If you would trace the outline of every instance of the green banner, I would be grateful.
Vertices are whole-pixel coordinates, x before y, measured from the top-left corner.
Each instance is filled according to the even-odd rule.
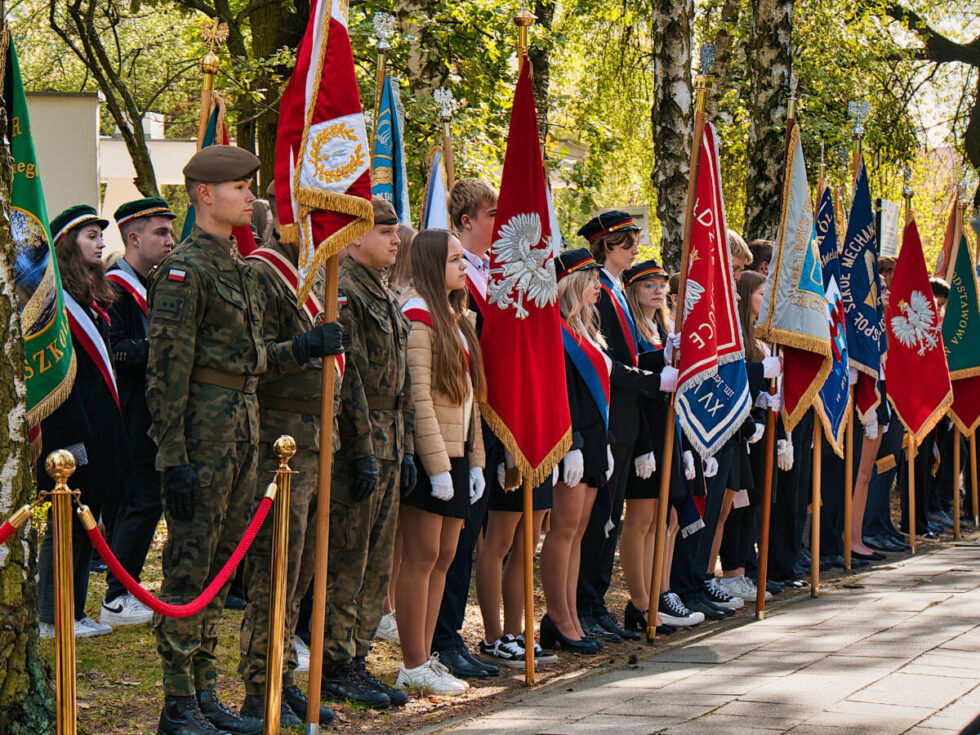
[[[943,338],[951,380],[980,375],[980,296],[969,248],[965,237],[961,237],[954,256],[953,271],[950,281],[950,290],[943,322]]]
[[[20,318],[25,344],[24,372],[27,389],[28,422],[33,427],[50,414],[64,401],[71,389],[76,370],[69,325],[65,310],[60,275],[48,225],[48,219],[31,131],[27,103],[14,44],[10,38],[4,61],[3,103],[7,114],[7,137],[10,142],[13,165],[13,176],[10,200],[11,231],[15,253],[15,282],[21,309]]]

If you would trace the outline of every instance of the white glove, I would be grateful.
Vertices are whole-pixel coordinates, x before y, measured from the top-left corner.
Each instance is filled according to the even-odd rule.
[[[87,451],[84,442],[79,442],[63,448],[74,456],[76,467],[82,467],[88,464],[88,460]]]
[[[755,427],[754,432],[748,440],[748,444],[754,444],[760,441],[765,431],[765,425],[757,423],[754,424]]]
[[[793,466],[794,460],[793,446],[791,440],[787,439],[779,439],[777,442],[777,465],[780,470],[787,472],[791,470]]]
[[[551,478],[553,486],[557,484],[559,479],[559,469],[557,464],[553,470],[552,474],[552,478]]]
[[[879,434],[879,429],[876,415],[872,414],[864,424],[864,429],[865,435],[869,440],[876,440]]]
[[[715,457],[712,456],[704,460],[703,471],[704,477],[713,477],[717,475],[719,468],[719,464]]]
[[[444,472],[430,477],[431,491],[431,495],[439,500],[448,501],[453,498],[454,492],[451,476],[449,472]]]
[[[780,411],[781,405],[781,397],[778,393],[774,394],[770,394],[766,393],[767,398],[766,399],[767,404],[770,411],[777,413]]]
[[[564,466],[563,480],[564,484],[571,488],[576,487],[582,480],[584,473],[584,458],[580,449],[573,449],[565,455],[563,460]]]
[[[692,451],[688,450],[683,452],[682,457],[683,461],[685,478],[690,481],[695,479],[696,473]]]
[[[674,360],[675,353],[679,358],[680,338],[680,334],[669,334],[664,345],[664,353],[665,361],[669,366]]]
[[[483,495],[485,490],[486,484],[482,468],[472,466],[469,470],[469,481],[470,485],[469,494],[470,503],[475,504]]]
[[[848,384],[850,386],[854,386],[858,381],[858,370],[854,367],[849,367]]]
[[[506,468],[504,461],[497,464],[497,479],[499,484],[501,488],[505,488]]]
[[[772,357],[767,357],[762,360],[763,370],[763,377],[766,379],[773,379],[782,374],[782,361],[780,357],[770,356]]]
[[[664,392],[672,392],[676,390],[678,382],[678,370],[670,365],[666,365],[660,372],[660,390]]]
[[[650,478],[654,471],[656,471],[656,463],[654,453],[651,451],[644,455],[634,458],[634,465],[637,477],[644,480]]]
[[[610,445],[607,445],[607,455],[608,467],[606,473],[606,478],[607,483],[613,473],[614,469],[614,460]]]

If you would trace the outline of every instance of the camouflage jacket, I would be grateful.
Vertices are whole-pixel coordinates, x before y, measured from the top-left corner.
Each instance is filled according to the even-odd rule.
[[[378,460],[399,461],[402,453],[413,453],[414,408],[407,364],[407,340],[409,325],[394,297],[382,282],[380,273],[347,256],[340,266],[339,289],[341,301],[339,320],[343,324],[346,359],[338,422],[341,446],[337,459],[350,461],[373,454]]]
[[[235,250],[233,241],[213,236],[195,225],[188,239],[177,246],[151,277],[148,299],[150,345],[147,372],[147,401],[152,419],[151,433],[158,446],[157,470],[187,463],[186,439],[259,442],[257,395],[192,380],[194,368],[208,368],[233,376],[260,375],[266,371],[267,353],[262,332],[261,305],[257,296],[259,288],[257,277]]]
[[[253,268],[259,282],[262,299],[263,334],[268,353],[268,370],[259,381],[260,433],[262,442],[273,442],[283,434],[288,434],[296,440],[299,448],[318,452],[321,403],[322,360],[316,359],[304,365],[297,364],[292,347],[291,337],[311,330],[313,325],[306,313],[297,306],[294,292],[283,280],[274,267],[262,260],[249,258],[245,261]],[[336,420],[341,384],[339,370],[335,380],[334,422],[333,445],[335,452],[339,444]],[[277,252],[292,262],[292,258],[278,241],[274,239],[263,247]],[[299,404],[307,404],[305,413],[290,409]]]

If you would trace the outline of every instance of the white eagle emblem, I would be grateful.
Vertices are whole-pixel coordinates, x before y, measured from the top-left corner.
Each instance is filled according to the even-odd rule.
[[[909,302],[899,301],[899,308],[904,316],[896,316],[891,319],[892,331],[901,343],[907,347],[913,348],[917,347],[919,356],[923,356],[928,348],[930,350],[938,346],[940,328],[935,322],[935,314],[932,305],[929,300],[922,292],[913,290],[910,297]]]
[[[697,282],[688,278],[685,287],[685,319],[694,307],[700,300],[704,292],[704,287]]]
[[[557,288],[554,263],[551,253],[551,237],[544,238],[544,247],[536,247],[542,240],[542,229],[540,217],[535,213],[517,214],[500,228],[498,238],[492,245],[496,267],[491,269],[488,290],[488,303],[496,304],[502,309],[508,309],[513,303],[518,319],[525,319],[529,313],[524,303],[531,302],[539,309],[556,302]]]

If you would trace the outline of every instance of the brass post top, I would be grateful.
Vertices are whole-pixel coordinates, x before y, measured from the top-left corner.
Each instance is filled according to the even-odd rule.
[[[75,458],[70,452],[64,449],[59,449],[49,454],[45,463],[45,468],[49,475],[59,484],[65,484],[70,476],[74,473],[76,466]]]

